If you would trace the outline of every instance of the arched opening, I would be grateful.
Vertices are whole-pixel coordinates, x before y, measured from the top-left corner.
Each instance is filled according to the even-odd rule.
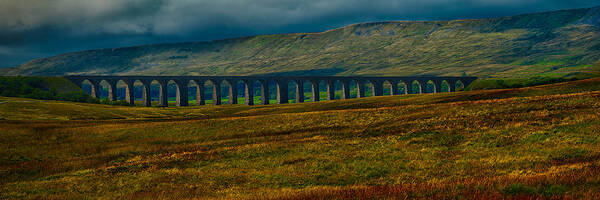
[[[411,86],[412,90],[411,94],[419,94],[423,93],[422,86],[421,88],[421,83],[419,81],[415,80],[413,82],[412,80]]]
[[[373,88],[374,86],[372,82],[367,80],[364,83],[364,84],[365,97],[370,97],[374,96],[374,88]]]
[[[236,100],[235,104],[244,104],[245,100],[245,84],[243,80],[234,80],[233,87]]]
[[[104,80],[102,80],[98,85],[99,90],[98,93],[98,98],[101,99],[108,100],[109,96],[109,91],[111,87],[111,86],[108,81]]]
[[[251,82],[251,86],[253,89],[253,100],[255,105],[259,105],[262,104],[262,95],[261,88],[262,84],[261,81],[257,80],[255,80]]]
[[[439,91],[442,92],[450,92],[450,84],[445,80],[443,80],[440,85],[441,87]]]
[[[308,80],[300,80],[302,81],[302,85],[303,87],[302,91],[304,94],[304,102],[311,102],[312,100],[312,88],[311,84],[313,84]]]
[[[150,87],[145,85],[144,85],[142,81],[138,80],[133,80],[132,87],[134,96],[133,97],[134,102],[138,103],[143,106],[151,106],[150,102],[149,100],[147,105],[145,99],[146,94],[147,95],[149,99],[150,97],[149,88],[147,89],[146,87]]]
[[[168,98],[167,96],[168,102],[168,106],[174,106],[178,104],[176,102],[180,100],[180,96],[179,93],[180,89],[182,86],[173,80],[169,80],[167,83],[167,90]],[[181,99],[182,102],[184,100],[182,99]]]
[[[215,93],[214,88],[215,84],[215,80],[208,80],[203,83],[204,90],[205,104],[209,105],[215,103],[215,100],[213,94]]]
[[[349,92],[349,97],[347,98],[357,98],[357,89],[358,89],[357,85],[357,81],[355,80],[347,80],[348,90],[349,90],[348,94]]]
[[[121,100],[126,100],[128,85],[122,80],[118,80],[116,84],[117,91],[116,94],[116,100],[120,101]]]
[[[436,89],[437,89],[434,82],[432,80],[428,80],[426,83],[425,89],[424,93],[435,93]]]
[[[152,80],[150,84],[150,97],[151,105],[155,106],[159,106],[160,99],[160,93],[161,87],[158,81],[156,80]]]
[[[220,94],[219,99],[220,97],[221,104],[231,104],[230,99],[230,83],[226,80],[222,80],[218,83],[220,86]]]
[[[397,91],[393,91],[393,89],[396,87],[392,87],[392,85],[390,81],[386,80],[385,80],[382,85],[383,89],[383,95],[390,95],[397,94]]]
[[[276,80],[267,80],[268,88],[268,95],[269,104],[276,104],[277,96],[277,85],[275,81]]]
[[[327,99],[327,85],[326,81],[322,80],[316,80],[318,81],[319,95],[319,101],[326,101]]]
[[[458,80],[455,85],[455,90],[458,91],[463,91],[465,88],[465,86],[463,82],[459,80]]]
[[[333,82],[334,92],[334,99],[342,99],[343,94],[342,87],[342,82],[340,80],[336,80]]]
[[[80,85],[82,89],[86,92],[91,96],[96,98],[96,88],[94,88],[92,82],[87,79],[86,79],[82,81]]]
[[[292,80],[288,80],[287,83],[288,102],[289,103],[296,103],[296,82]]]
[[[203,91],[200,91],[204,88],[200,88],[200,84],[195,80],[191,80],[187,82],[188,89],[189,91],[188,96],[190,100],[189,103],[191,105],[202,105],[204,104],[200,104],[201,99],[201,93],[203,93]]]
[[[398,81],[397,85],[398,87],[398,94],[409,94],[408,91],[407,84],[403,81]]]

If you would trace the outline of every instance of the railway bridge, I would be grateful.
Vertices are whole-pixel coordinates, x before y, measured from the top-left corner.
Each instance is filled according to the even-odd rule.
[[[289,103],[289,85],[295,86],[295,102],[300,103],[304,102],[304,84],[309,83],[312,101],[320,101],[319,83],[325,82],[327,100],[335,100],[335,83],[341,84],[341,99],[350,99],[351,84],[355,86],[356,98],[365,98],[365,85],[370,82],[372,96],[382,96],[384,92],[384,83],[391,85],[389,95],[399,95],[399,84],[403,89],[403,94],[417,94],[424,93],[427,83],[433,83],[433,92],[455,92],[459,81],[464,88],[474,81],[477,77],[443,77],[427,76],[383,77],[365,76],[66,76],[70,81],[83,88],[83,83],[91,85],[91,96],[99,98],[99,89],[101,82],[108,86],[108,100],[117,101],[117,83],[122,82],[125,86],[125,100],[134,106],[134,82],[142,86],[142,105],[151,106],[150,84],[155,83],[159,84],[159,106],[164,107],[168,106],[168,91],[167,87],[169,83],[174,83],[176,88],[176,106],[188,106],[188,87],[196,85],[196,105],[204,105],[206,101],[204,84],[212,83],[212,105],[222,105],[221,96],[223,82],[228,88],[228,104],[237,104],[238,90],[243,90],[246,105],[254,105],[254,99],[255,89],[260,90],[260,104],[269,104],[269,85],[276,86],[276,103],[281,104]],[[441,91],[442,84],[446,84],[447,91]]]

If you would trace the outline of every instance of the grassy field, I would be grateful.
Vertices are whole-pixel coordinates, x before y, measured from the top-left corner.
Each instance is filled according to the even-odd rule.
[[[257,106],[231,105],[176,108],[157,108],[129,107],[0,97],[0,199],[161,198],[313,199],[318,198],[450,198],[519,198],[600,199],[600,78],[570,82],[515,89],[472,91],[464,92],[376,97],[297,104]]]

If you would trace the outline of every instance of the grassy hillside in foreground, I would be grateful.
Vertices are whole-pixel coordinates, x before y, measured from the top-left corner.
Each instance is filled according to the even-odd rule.
[[[528,88],[417,95],[392,96],[286,105],[248,106],[236,105],[177,108],[137,108],[0,97],[0,162],[0,198],[30,199],[43,198],[57,199],[94,197],[115,198],[171,198],[202,197],[213,198],[300,199],[344,197],[451,198],[563,198],[596,199],[600,196],[600,78]]]
[[[600,72],[600,7],[529,14],[490,19],[414,22],[399,21],[356,24],[319,33],[303,33],[264,35],[216,41],[148,45],[132,47],[94,50],[69,53],[52,57],[33,60],[11,69],[0,69],[0,74],[15,75],[113,74],[122,75],[254,75],[259,74],[278,75],[431,75],[460,76],[464,74],[481,77],[505,77],[518,78],[542,75],[546,76],[559,77]]]

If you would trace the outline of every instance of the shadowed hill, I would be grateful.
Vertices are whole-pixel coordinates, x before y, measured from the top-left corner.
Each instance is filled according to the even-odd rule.
[[[315,75],[428,75],[460,76],[464,74],[483,77],[526,77],[542,74],[556,76],[600,72],[600,7],[548,12],[489,19],[417,22],[381,22],[357,24],[320,33],[308,33],[265,35],[206,42],[198,42],[150,45],[69,53],[53,57],[33,60],[15,68],[2,70],[6,75],[64,75],[68,74],[127,75],[254,75],[258,74]]]

